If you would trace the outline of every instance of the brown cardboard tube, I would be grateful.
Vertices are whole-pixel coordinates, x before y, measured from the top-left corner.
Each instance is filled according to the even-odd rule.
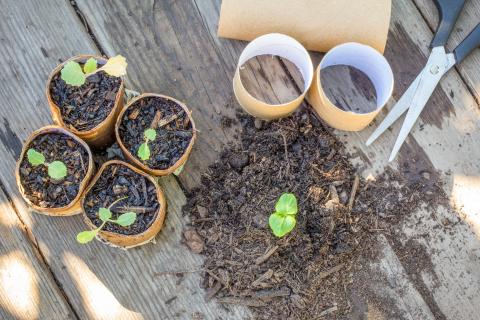
[[[222,0],[218,31],[218,36],[236,39],[250,41],[264,34],[273,33],[280,33],[288,35],[296,39],[308,49],[323,52],[327,51],[337,45],[347,42],[356,42],[369,45],[383,53],[386,43],[391,13],[391,0],[255,0]]]
[[[375,117],[385,105],[391,96],[393,89],[394,82],[393,73],[390,66],[385,58],[376,50],[368,46],[356,43],[347,43],[335,47],[326,54],[317,68],[314,77],[312,85],[306,98],[318,114],[325,122],[334,128],[347,131],[359,131],[365,128]],[[374,111],[367,113],[357,113],[350,111],[345,111],[335,105],[326,95],[322,87],[320,74],[322,69],[335,65],[343,65],[355,67],[369,77],[375,87],[377,99],[377,107]]]
[[[127,235],[101,230],[99,231],[98,236],[109,244],[115,246],[125,248],[130,248],[142,245],[147,243],[154,239],[154,238],[162,228],[165,217],[166,216],[167,204],[163,191],[155,180],[150,176],[140,170],[129,164],[119,160],[112,160],[103,164],[84,193],[81,199],[81,204],[82,214],[85,222],[88,226],[90,230],[92,230],[97,228],[88,217],[84,208],[84,204],[86,196],[98,180],[105,169],[111,165],[121,165],[129,168],[154,184],[157,192],[157,197],[160,207],[154,219],[144,232],[132,235]]]
[[[261,36],[248,44],[245,48],[240,57],[233,81],[233,87],[234,93],[239,103],[245,111],[254,116],[266,120],[282,118],[289,115],[301,104],[312,81],[313,73],[313,67],[311,59],[305,48],[296,40],[288,36],[274,33]],[[240,75],[240,69],[242,65],[250,59],[256,56],[267,54],[276,55],[287,59],[296,65],[302,75],[305,85],[303,93],[291,101],[282,104],[272,105],[257,99],[250,94],[245,88],[242,83]]]
[[[59,108],[52,99],[50,92],[50,87],[53,77],[58,74],[66,63],[73,60],[82,63],[84,63],[88,58],[93,57],[101,64],[105,64],[108,60],[100,56],[90,55],[79,55],[69,59],[55,68],[50,75],[47,81],[46,88],[46,96],[52,115],[53,121],[58,125],[72,132],[79,137],[84,140],[90,145],[98,148],[103,147],[114,141],[114,128],[116,119],[123,106],[124,86],[124,82],[122,78],[120,87],[116,95],[114,105],[109,115],[99,124],[95,127],[89,130],[83,131],[78,130],[72,126],[67,126],[64,122]]]
[[[42,214],[53,216],[69,216],[77,214],[81,212],[80,199],[84,191],[94,172],[94,161],[89,146],[82,140],[63,128],[58,126],[45,126],[33,132],[23,145],[22,151],[19,159],[17,162],[15,174],[16,176],[16,182],[21,195],[27,204],[36,211]],[[35,205],[26,197],[25,190],[21,182],[20,175],[20,165],[25,156],[31,142],[32,141],[39,136],[48,133],[55,133],[67,135],[80,144],[87,151],[89,160],[87,172],[79,187],[77,195],[73,201],[64,207],[52,208],[45,208]]]
[[[120,113],[117,119],[115,127],[115,133],[116,139],[121,149],[127,160],[146,172],[155,176],[164,176],[175,172],[179,168],[186,163],[195,142],[197,130],[190,111],[185,104],[171,97],[153,93],[144,93],[137,96],[130,101]],[[184,109],[192,125],[192,137],[184,153],[176,163],[170,167],[165,169],[155,169],[151,168],[145,164],[135,155],[130,152],[125,146],[120,136],[119,128],[126,110],[138,101],[147,97],[158,97],[173,101]]]

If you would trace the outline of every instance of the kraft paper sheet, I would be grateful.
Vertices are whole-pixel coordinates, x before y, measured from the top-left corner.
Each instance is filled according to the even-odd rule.
[[[325,52],[340,44],[348,42],[356,42],[368,45],[383,53],[385,48],[391,15],[391,0],[223,0],[221,10],[218,31],[218,35],[222,37],[250,41],[262,35],[270,33],[280,33],[291,36],[300,42],[308,49],[316,51]]]

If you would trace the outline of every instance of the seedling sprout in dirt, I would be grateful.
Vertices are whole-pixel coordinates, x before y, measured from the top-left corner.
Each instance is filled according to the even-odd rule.
[[[150,159],[150,148],[148,144],[151,141],[155,140],[156,136],[156,132],[154,129],[150,128],[144,131],[144,141],[140,146],[138,150],[137,154],[141,160],[145,161]]]
[[[98,64],[97,60],[93,58],[89,58],[85,63],[82,70],[81,65],[75,61],[71,61],[67,62],[61,71],[61,78],[68,84],[74,86],[80,86],[86,83],[86,78],[100,71],[103,71],[112,76],[119,77],[126,75],[126,66],[127,68],[126,58],[118,54],[117,56],[110,58],[102,67],[98,68]]]
[[[116,200],[107,208],[101,207],[98,211],[98,216],[103,223],[96,229],[83,231],[77,234],[77,241],[82,244],[85,244],[93,240],[100,230],[104,227],[107,222],[115,223],[123,227],[127,227],[131,225],[135,222],[137,216],[135,212],[127,212],[122,214],[115,220],[111,219],[112,215],[111,208],[117,203],[122,200],[126,199],[128,197],[124,197]]]
[[[270,215],[269,220],[269,224],[275,236],[282,237],[291,232],[294,228],[296,224],[296,215],[298,211],[297,200],[294,194],[288,193],[284,193],[278,200],[275,206],[275,212]]]
[[[32,148],[27,151],[27,156],[29,163],[33,166],[37,166],[42,165],[46,166],[48,170],[48,174],[52,179],[56,180],[60,180],[64,178],[67,174],[67,169],[66,165],[62,162],[57,160],[50,163],[45,162],[45,156],[41,153]]]

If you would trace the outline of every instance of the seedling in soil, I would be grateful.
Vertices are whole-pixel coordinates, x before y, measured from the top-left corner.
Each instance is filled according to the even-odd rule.
[[[43,165],[47,167],[48,174],[52,179],[56,180],[60,180],[64,178],[67,174],[67,168],[65,164],[61,161],[54,161],[50,163],[47,163],[43,154],[39,152],[32,148],[27,151],[27,158],[30,164],[33,166]]]
[[[110,58],[101,68],[97,68],[98,63],[96,59],[90,58],[84,63],[83,70],[79,63],[75,61],[70,61],[64,65],[61,71],[61,78],[68,84],[74,86],[79,86],[83,85],[88,77],[100,71],[103,71],[112,76],[118,77],[126,75],[126,66],[127,68],[126,58],[120,55]]]
[[[104,227],[107,222],[115,223],[123,227],[127,227],[131,225],[135,222],[137,216],[135,212],[127,212],[122,214],[115,220],[111,220],[112,214],[110,208],[120,201],[128,197],[124,197],[116,200],[107,208],[102,208],[104,207],[99,208],[98,212],[98,216],[102,223],[97,229],[83,231],[77,234],[77,241],[82,244],[85,244],[93,240],[100,230]]]
[[[269,220],[269,224],[275,236],[280,237],[284,236],[293,230],[296,224],[296,215],[298,211],[297,200],[294,194],[288,193],[283,193],[275,205],[275,212],[270,215]]]
[[[144,131],[144,141],[140,146],[137,152],[138,157],[142,160],[145,161],[150,159],[150,148],[148,144],[151,141],[155,140],[156,136],[156,132],[154,129],[150,128]]]

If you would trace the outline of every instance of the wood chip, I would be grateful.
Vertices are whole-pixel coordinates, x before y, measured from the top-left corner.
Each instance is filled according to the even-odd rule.
[[[255,262],[256,265],[259,265],[268,260],[273,253],[280,247],[276,245],[270,249],[262,256],[257,258]]]
[[[270,279],[273,276],[274,272],[272,269],[270,269],[268,270],[254,281],[251,285],[254,287],[258,286],[263,282]]]
[[[135,109],[129,114],[128,118],[131,120],[135,120],[138,116],[140,112],[141,111],[137,108]]]
[[[338,309],[337,305],[335,305],[321,312],[319,316],[322,317],[332,313],[338,310]]]
[[[152,121],[150,125],[150,128],[156,129],[158,126],[160,119],[161,121],[162,115],[162,114],[160,110],[157,110]]]
[[[329,271],[321,272],[319,273],[319,277],[320,279],[324,279],[328,277],[332,274],[339,271],[340,270],[344,267],[344,264],[342,263],[338,265],[328,270]]]
[[[184,231],[184,239],[185,237],[186,244],[190,249],[192,252],[197,253],[197,254],[202,252],[204,248],[204,242],[203,240],[194,229],[188,229]]]
[[[351,192],[350,197],[348,203],[348,207],[351,211],[353,207],[353,205],[355,198],[356,193],[359,186],[359,181],[360,183],[359,177],[360,176],[356,175],[355,176]]]
[[[177,119],[184,111],[185,110],[182,110],[176,114],[173,115],[168,118],[164,119],[162,119],[158,122],[158,126],[156,127],[160,128],[167,125],[168,124],[173,121]]]
[[[291,294],[291,290],[288,288],[284,287],[279,289],[273,290],[262,290],[255,292],[255,298],[261,299],[263,301],[267,302],[273,299],[273,298],[280,297],[288,296]]]

